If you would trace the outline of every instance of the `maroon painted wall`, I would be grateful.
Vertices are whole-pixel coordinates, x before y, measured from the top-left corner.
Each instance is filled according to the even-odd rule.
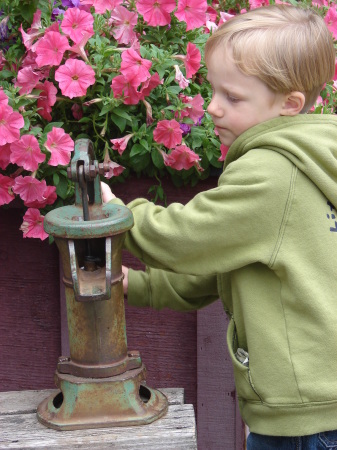
[[[53,386],[53,374],[56,362],[61,350],[60,327],[59,290],[59,258],[56,246],[36,239],[23,239],[19,228],[22,222],[23,210],[18,208],[0,209],[0,391],[48,388]]]

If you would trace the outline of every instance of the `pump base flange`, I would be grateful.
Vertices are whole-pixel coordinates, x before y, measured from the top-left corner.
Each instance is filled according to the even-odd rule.
[[[131,370],[117,376],[106,378],[82,378],[56,371],[55,376],[56,385],[60,389],[59,393],[51,395],[40,403],[37,409],[37,418],[44,425],[55,430],[70,430],[137,425],[148,424],[160,418],[166,413],[168,406],[167,398],[159,391],[145,386],[145,376],[146,370],[144,364],[140,368]]]

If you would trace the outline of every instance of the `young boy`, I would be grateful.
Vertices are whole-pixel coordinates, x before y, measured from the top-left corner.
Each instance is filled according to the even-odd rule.
[[[333,78],[335,67],[333,40],[323,20],[311,10],[279,5],[258,9],[232,18],[210,37],[206,45],[205,58],[214,96],[208,107],[222,143],[230,147],[217,188],[199,194],[184,206],[176,203],[164,208],[142,199],[133,200],[128,206],[134,214],[135,226],[127,234],[125,247],[147,265],[147,272],[126,270],[125,290],[130,304],[184,310],[201,308],[220,297],[230,318],[227,342],[232,360],[241,413],[251,432],[248,439],[248,450],[337,448],[337,211],[337,116],[305,114],[313,105],[324,83]],[[102,200],[122,203],[104,186]]]

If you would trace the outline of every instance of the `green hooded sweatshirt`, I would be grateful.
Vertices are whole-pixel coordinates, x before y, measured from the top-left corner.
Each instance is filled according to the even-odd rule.
[[[166,307],[183,311],[201,308],[220,297],[231,320],[227,331],[227,343],[233,364],[236,386],[242,418],[253,432],[269,435],[290,436],[312,434],[337,428],[337,212],[333,205],[337,205],[337,117],[330,115],[299,115],[295,117],[280,117],[258,125],[246,131],[233,143],[227,155],[224,169],[216,188],[197,194],[186,206],[174,203],[164,208],[140,198],[127,205],[133,211],[135,226],[127,233],[125,247],[148,266],[146,272],[130,270],[128,300],[130,304],[160,309]],[[249,362],[243,363],[235,355],[239,347],[248,353]],[[122,203],[116,198],[113,203]]]

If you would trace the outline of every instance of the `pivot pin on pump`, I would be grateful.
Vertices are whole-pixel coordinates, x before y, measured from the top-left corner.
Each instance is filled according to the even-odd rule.
[[[38,407],[37,416],[40,422],[50,428],[65,430],[147,424],[163,416],[167,410],[168,404],[166,397],[159,391],[145,386],[146,370],[137,351],[128,351],[127,346],[124,304],[122,262],[122,248],[126,233],[133,225],[133,215],[126,206],[102,203],[100,177],[108,168],[94,160],[93,144],[88,139],[78,139],[75,144],[74,156],[68,169],[68,175],[75,183],[75,204],[53,210],[45,216],[44,226],[47,233],[54,237],[62,259],[66,299],[70,354],[59,358],[55,375],[55,382],[60,391],[43,400]]]

